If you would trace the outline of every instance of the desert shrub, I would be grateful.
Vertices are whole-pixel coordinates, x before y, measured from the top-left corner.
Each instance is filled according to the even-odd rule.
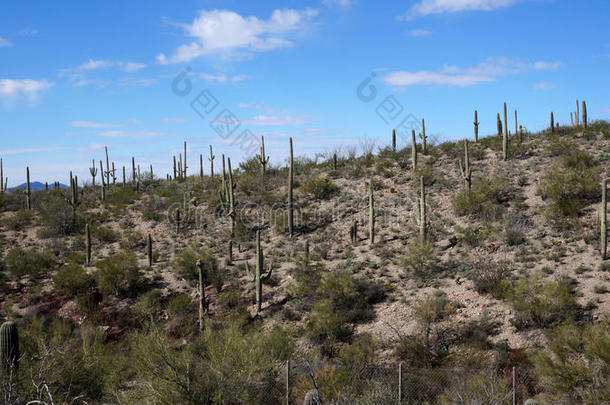
[[[107,190],[106,195],[106,203],[113,205],[121,205],[132,204],[137,198],[137,194],[135,190],[131,187],[114,186]]]
[[[481,257],[473,260],[468,276],[473,282],[475,290],[481,294],[490,294],[497,298],[501,298],[510,285],[510,276],[512,272],[512,268],[510,262],[503,260],[496,260],[490,257]]]
[[[20,230],[26,227],[31,224],[33,217],[34,219],[33,212],[29,210],[19,210],[13,215],[3,220],[3,224],[10,230]]]
[[[456,214],[461,216],[468,215],[484,220],[494,220],[500,218],[504,210],[503,204],[509,200],[512,194],[513,190],[512,186],[506,177],[497,176],[490,179],[484,178],[474,180],[470,191],[464,188],[457,192],[452,201],[453,208]]]
[[[513,214],[506,216],[504,223],[504,238],[508,246],[516,246],[521,244],[525,242],[525,236],[529,223],[526,217],[519,213],[513,213]]]
[[[133,253],[120,253],[101,260],[96,263],[97,270],[95,274],[98,286],[103,295],[108,295],[113,294],[120,297],[133,292],[143,281],[141,273],[138,264],[137,259]]]
[[[563,278],[547,282],[542,282],[540,273],[524,277],[516,281],[508,293],[508,298],[512,303],[516,311],[515,318],[511,321],[519,330],[531,327],[547,328],[569,320],[575,320],[582,310],[576,300],[573,286],[569,279]]]
[[[483,370],[471,375],[462,376],[454,380],[452,384],[449,384],[444,393],[438,399],[438,405],[444,405],[479,404],[502,404],[507,403],[511,400],[513,392],[505,377],[497,374],[496,370],[490,368],[489,370]]]
[[[419,240],[414,240],[408,245],[406,255],[401,260],[402,266],[407,275],[412,275],[419,280],[425,280],[434,275],[437,269],[438,261],[437,257],[435,255],[433,244],[427,241],[423,246]]]
[[[311,195],[318,199],[327,199],[329,198],[338,191],[338,187],[326,176],[312,175],[307,178],[301,185],[300,188],[303,193]]]
[[[157,195],[153,194],[145,197],[142,203],[142,217],[144,220],[155,221],[159,221],[166,216],[167,205],[162,198]]]
[[[101,225],[97,224],[93,224],[91,227],[91,234],[92,238],[96,239],[101,242],[106,243],[113,243],[118,241],[120,237],[119,233],[114,230],[108,226]]]
[[[120,245],[122,249],[128,250],[132,250],[145,247],[147,244],[147,237],[142,231],[129,229],[123,233],[123,236],[120,241]]]
[[[179,254],[172,260],[172,270],[182,277],[191,282],[195,282],[199,280],[197,262],[199,259],[203,264],[205,283],[211,283],[219,293],[222,288],[225,278],[223,273],[219,268],[217,260],[209,250],[205,249],[198,249],[194,247],[188,247],[181,250]]]
[[[157,317],[161,310],[161,294],[160,290],[154,289],[156,290],[151,290],[139,296],[134,306],[133,307],[133,311],[138,321],[143,322],[154,321]]]
[[[7,268],[11,274],[20,276],[25,275],[36,275],[53,270],[56,265],[56,257],[50,253],[44,252],[40,252],[35,249],[28,249],[14,248],[7,253],[5,260]]]
[[[79,224],[78,219],[76,225],[73,220],[73,212],[71,206],[65,201],[65,197],[59,192],[52,192],[48,193],[41,193],[38,208],[40,215],[41,222],[44,228],[41,236],[48,237],[52,237],[69,235],[76,230]]]
[[[94,283],[94,279],[82,267],[74,263],[70,263],[63,266],[53,277],[55,288],[59,293],[71,296],[73,296],[82,292],[86,292]]]
[[[542,403],[558,403],[559,399],[572,403],[604,403],[610,400],[610,326],[606,321],[594,325],[578,326],[564,325],[549,332],[550,343],[547,351],[538,353],[534,357],[534,363],[537,375],[545,392],[541,397]]]
[[[569,220],[578,217],[583,207],[589,202],[599,198],[600,192],[599,179],[600,168],[591,155],[582,150],[573,150],[560,156],[556,162],[544,172],[539,185],[539,190],[543,198],[550,200],[545,214],[548,221],[559,229],[572,224]]]

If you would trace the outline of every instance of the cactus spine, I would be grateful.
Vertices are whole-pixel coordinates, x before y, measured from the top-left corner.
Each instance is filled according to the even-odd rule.
[[[412,144],[411,153],[412,167],[413,173],[415,173],[417,169],[417,144],[415,134],[415,130],[412,130]]]
[[[91,265],[91,238],[90,227],[89,223],[87,223],[85,228],[86,238],[86,265],[89,266]]]
[[[552,111],[550,114],[550,129],[551,133],[554,133],[555,131],[554,119],[554,115]]]
[[[508,131],[507,126],[508,128],[507,113],[507,106],[505,101],[504,103],[503,111],[504,115],[504,119],[503,136],[503,160],[507,161],[508,157]]]
[[[150,233],[148,233],[147,242],[147,249],[148,267],[152,269],[153,261],[153,244],[152,237]]]
[[[260,231],[257,231],[256,236],[256,258],[257,258],[255,274],[256,303],[257,315],[261,312],[262,304],[262,283],[270,279],[272,272],[272,266],[270,265],[267,273],[263,275],[264,263],[264,255],[263,251],[261,247],[260,238]]]
[[[198,290],[198,305],[199,325],[199,329],[201,333],[204,329],[204,316],[207,311],[207,303],[205,295],[205,281],[203,269],[203,264],[200,259],[196,263],[198,270],[199,281]]]
[[[602,179],[602,192],[601,215],[601,250],[601,254],[602,260],[606,258],[607,242],[607,183],[608,179]]]
[[[420,135],[420,136],[422,140],[422,153],[425,155],[427,152],[427,139],[425,131],[425,122],[423,118],[422,120],[422,132]]]
[[[8,321],[3,323],[0,329],[0,360],[5,371],[10,373],[12,368],[13,369],[17,370],[20,353],[19,352],[19,339],[17,325],[13,321]]]
[[[396,152],[396,136],[395,129],[393,129],[392,132],[392,151],[395,152]]]
[[[374,201],[373,190],[373,183],[372,178],[369,182],[369,219],[369,234],[370,244],[374,244],[375,240],[375,227],[374,229],[375,221]]]
[[[290,146],[289,161],[288,198],[288,221],[289,235],[292,239],[294,232],[294,228],[293,205],[293,178],[294,174],[293,159],[293,141],[291,136],[289,142]]]
[[[95,165],[95,160],[93,159],[92,164],[92,166],[89,170],[92,177],[92,185],[95,186],[95,180],[97,173],[97,169]]]
[[[586,103],[584,99],[582,102],[582,117],[583,127],[586,129],[588,125],[587,118],[587,112]]]
[[[420,189],[421,195],[420,197],[419,216],[418,222],[419,226],[419,236],[422,246],[424,246],[426,241],[427,225],[426,200],[424,180],[423,176],[420,176]]]
[[[474,139],[475,143],[478,143],[478,129],[479,125],[478,118],[478,114],[477,110],[475,110],[474,115],[474,123],[473,121],[474,127]]]
[[[213,162],[215,158],[214,154],[213,156],[212,145],[209,145],[210,156],[208,159],[210,163],[210,176],[213,177],[214,177],[214,167]]]
[[[261,136],[261,140],[260,153],[257,157],[258,161],[261,166],[261,171],[262,175],[264,175],[266,170],[266,165],[267,165],[269,161],[269,157],[265,155],[265,153],[264,136]]]
[[[466,187],[469,192],[471,188],[471,170],[469,157],[469,153],[468,140],[464,140],[464,164],[460,159],[459,163],[460,171]]]
[[[26,193],[25,191],[26,199],[26,208],[31,211],[31,196],[30,177],[30,172],[29,167],[26,167]]]

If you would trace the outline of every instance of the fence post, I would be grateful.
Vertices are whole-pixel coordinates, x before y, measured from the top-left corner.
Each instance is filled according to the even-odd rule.
[[[403,371],[402,373],[403,367],[403,363],[401,362],[399,362],[398,367],[398,405],[400,405],[402,401],[402,379]]]
[[[290,360],[287,360],[286,365],[286,405],[290,405]]]
[[[515,366],[513,366],[512,369],[512,404],[515,405],[516,405],[516,395],[515,376]]]

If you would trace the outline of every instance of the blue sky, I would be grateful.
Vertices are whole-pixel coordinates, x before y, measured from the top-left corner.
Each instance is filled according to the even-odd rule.
[[[586,99],[591,119],[610,119],[610,30],[608,23],[610,4],[607,0],[424,0],[376,2],[363,0],[273,1],[186,1],[178,6],[167,1],[43,2],[1,2],[0,9],[0,154],[11,186],[25,181],[25,165],[31,166],[32,180],[65,181],[71,169],[86,180],[91,159],[101,160],[105,144],[118,167],[129,164],[132,154],[143,167],[153,164],[158,175],[170,172],[172,156],[180,152],[184,139],[189,143],[189,172],[197,172],[199,152],[206,157],[211,143],[218,158],[222,152],[239,161],[251,153],[253,144],[241,141],[264,134],[272,163],[282,163],[287,155],[288,137],[293,136],[297,156],[327,151],[341,145],[388,144],[392,127],[425,118],[427,133],[440,141],[472,137],[473,110],[478,108],[481,134],[495,132],[495,117],[506,100],[510,111],[509,128],[513,128],[513,110],[519,109],[519,122],[532,131],[546,127],[550,110],[559,122],[568,124],[577,99]],[[368,97],[372,86],[376,97]]]

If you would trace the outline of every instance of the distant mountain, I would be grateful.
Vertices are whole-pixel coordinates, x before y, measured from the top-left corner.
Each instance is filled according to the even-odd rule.
[[[31,191],[36,191],[45,190],[45,183],[39,182],[31,182],[30,185]],[[9,192],[20,189],[25,189],[26,187],[26,183],[22,184],[8,189]],[[61,183],[60,184],[60,188],[64,189],[69,188],[69,187]],[[53,189],[53,183],[49,183],[49,189]]]

